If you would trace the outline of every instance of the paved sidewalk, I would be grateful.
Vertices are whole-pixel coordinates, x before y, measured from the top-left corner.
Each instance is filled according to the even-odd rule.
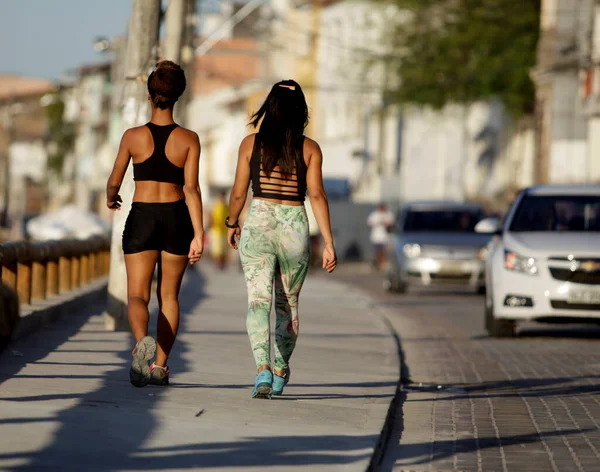
[[[102,306],[91,307],[88,314],[76,314],[44,331],[13,345],[0,357],[0,469],[5,470],[301,470],[328,471],[333,470],[366,471],[396,387],[399,368],[395,343],[381,319],[369,310],[370,300],[332,279],[309,276],[301,298],[300,340],[292,361],[292,380],[283,397],[267,401],[250,399],[255,368],[245,330],[246,292],[241,274],[233,267],[226,274],[213,271],[205,261],[203,274],[190,270],[184,281],[181,331],[171,360],[172,384],[169,388],[151,387],[136,389],[129,384],[128,373],[132,340],[129,334],[103,331]]]

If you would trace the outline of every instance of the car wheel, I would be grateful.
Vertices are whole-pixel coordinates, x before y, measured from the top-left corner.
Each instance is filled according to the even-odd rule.
[[[516,324],[514,320],[496,319],[494,315],[493,303],[489,303],[486,299],[485,314],[485,327],[490,337],[515,337],[515,326]]]

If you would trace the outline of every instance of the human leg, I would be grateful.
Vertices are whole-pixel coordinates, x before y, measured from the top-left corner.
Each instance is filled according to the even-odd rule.
[[[148,308],[152,278],[158,255],[157,251],[152,250],[131,254],[125,254],[125,262],[127,274],[128,302],[128,316],[132,332],[136,340],[136,345],[132,353],[133,357],[130,370],[130,382],[137,387],[141,387],[147,384],[150,378],[149,362],[154,355],[156,348],[156,343],[153,338],[147,336],[149,315]]]
[[[276,322],[275,334],[276,338],[274,361],[274,372],[281,377],[284,377],[289,364],[289,360],[295,348],[299,330],[298,300],[301,289],[307,274],[310,262],[310,243],[308,233],[308,221],[303,207],[283,207],[281,211],[285,213],[282,218],[285,223],[281,228],[277,255],[278,263],[278,270],[275,275],[275,300]]]
[[[270,369],[270,335],[269,322],[272,299],[273,281],[276,262],[276,237],[275,224],[266,206],[261,203],[253,203],[244,226],[239,244],[240,255],[248,292],[247,330],[256,364],[258,370]]]
[[[161,367],[166,367],[168,358],[175,340],[178,331],[180,315],[180,311],[178,298],[182,280],[188,263],[187,256],[174,255],[163,251],[161,255],[157,288],[157,294],[159,305],[159,311],[157,323],[157,340],[158,344],[155,365]]]
[[[127,275],[128,311],[128,317],[132,332],[137,342],[147,335],[149,316],[148,305],[150,298],[151,286],[153,273],[158,259],[158,251],[152,250],[125,255],[125,263]]]

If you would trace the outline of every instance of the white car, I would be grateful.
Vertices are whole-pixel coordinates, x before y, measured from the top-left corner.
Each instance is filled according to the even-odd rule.
[[[501,228],[495,220],[487,220],[488,230],[496,228],[496,237],[491,241],[486,263],[486,298],[485,311],[486,329],[491,336],[506,337],[515,335],[516,322],[521,320],[551,322],[589,322],[600,323],[600,186],[556,186],[548,185],[528,188],[520,193],[511,207]]]

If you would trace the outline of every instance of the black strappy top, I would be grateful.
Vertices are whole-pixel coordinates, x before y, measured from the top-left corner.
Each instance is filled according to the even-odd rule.
[[[165,149],[168,138],[174,129],[178,127],[176,123],[162,126],[150,122],[146,124],[151,132],[154,144],[154,150],[151,156],[144,161],[133,165],[134,180],[139,181],[153,181],[171,183],[184,186],[184,169],[175,165],[167,158]]]
[[[261,142],[258,134],[256,134],[250,163],[252,187],[254,197],[291,201],[304,202],[307,189],[306,175],[307,173],[307,167],[303,157],[299,158],[296,163],[296,167],[293,173],[286,179],[279,170],[273,170],[270,177],[266,176],[262,169],[261,150]],[[304,135],[298,144],[300,152],[298,156],[303,156]],[[278,181],[276,184],[272,181]]]

